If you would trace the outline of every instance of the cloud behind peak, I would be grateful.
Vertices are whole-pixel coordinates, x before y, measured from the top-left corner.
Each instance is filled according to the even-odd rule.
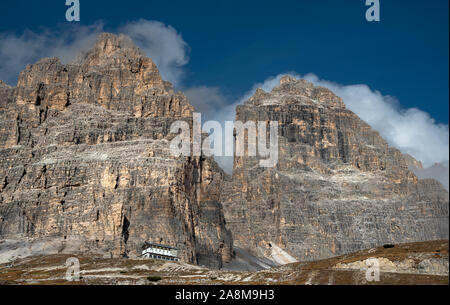
[[[100,21],[92,25],[86,26],[75,24],[62,24],[56,29],[42,28],[38,31],[25,30],[22,34],[12,33],[0,33],[0,79],[11,85],[16,85],[18,75],[28,64],[32,64],[42,58],[49,57],[58,57],[64,63],[70,63],[81,53],[86,51],[93,47],[98,37],[104,30],[104,23]],[[143,19],[126,23],[115,31],[111,31],[116,34],[122,33],[129,36],[142,51],[156,63],[164,80],[172,82],[175,86],[179,84],[183,75],[182,67],[188,63],[189,59],[188,55],[189,47],[180,34],[172,27],[157,21],[151,21]]]

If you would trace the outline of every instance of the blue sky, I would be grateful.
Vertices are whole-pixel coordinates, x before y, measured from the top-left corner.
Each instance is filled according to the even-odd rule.
[[[141,18],[160,21],[175,28],[189,46],[189,61],[185,67],[184,85],[188,87],[195,86],[219,86],[226,95],[237,98],[247,91],[255,83],[282,72],[295,71],[301,74],[314,73],[322,78],[344,84],[366,84],[373,89],[397,98],[404,108],[417,107],[428,113],[439,122],[448,124],[449,118],[449,81],[448,0],[415,1],[399,0],[381,0],[381,22],[367,22],[364,17],[367,8],[363,0],[243,1],[148,1],[131,0],[125,1],[81,1],[81,24],[90,25],[99,20],[104,22],[106,30],[113,30],[127,22]],[[0,32],[14,32],[18,34],[27,29],[38,31],[40,27],[57,28],[62,22],[65,26],[65,0],[41,1],[17,1],[0,1]]]

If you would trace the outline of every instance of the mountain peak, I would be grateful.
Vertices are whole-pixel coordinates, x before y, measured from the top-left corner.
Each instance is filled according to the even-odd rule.
[[[109,57],[119,52],[125,52],[137,56],[145,56],[136,45],[132,41],[128,36],[121,34],[117,35],[110,33],[103,33],[99,35],[99,36],[93,48],[92,47],[92,52]]]
[[[20,104],[42,105],[54,109],[63,110],[70,104],[84,103],[100,105],[107,109],[112,110],[128,111],[136,116],[153,116],[186,117],[191,115],[193,108],[182,94],[175,93],[172,84],[163,80],[156,64],[139,49],[128,36],[104,33],[99,36],[94,46],[88,51],[82,54],[73,63],[65,65],[60,62],[58,58],[44,58],[27,67],[19,76],[18,87],[21,87],[20,93],[16,98],[16,102]]]
[[[94,49],[99,49],[106,52],[125,48],[133,49],[137,49],[137,48],[129,37],[125,35],[121,34],[117,35],[110,33],[105,32],[101,34],[100,34],[94,47]]]
[[[258,87],[255,93],[248,101],[253,104],[262,106],[271,105],[299,104],[312,105],[323,107],[328,107],[345,108],[345,104],[341,98],[337,96],[329,89],[324,87],[316,86],[312,83],[304,79],[298,79],[290,75],[285,75],[280,78],[279,85],[275,86],[269,94]]]
[[[132,60],[141,60],[145,58],[152,66],[156,67],[151,59],[146,57],[144,53],[136,46],[128,36],[121,34],[117,35],[110,33],[101,33],[99,36],[94,46],[88,51],[80,55],[74,62],[74,64],[81,65],[86,65],[90,67],[100,65],[120,66],[129,64]]]

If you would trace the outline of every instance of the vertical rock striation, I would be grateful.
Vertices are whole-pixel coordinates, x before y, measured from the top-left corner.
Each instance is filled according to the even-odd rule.
[[[253,97],[237,108],[236,119],[242,121],[279,121],[279,158],[276,168],[262,168],[258,166],[259,157],[235,157],[232,182],[228,182],[222,195],[226,221],[234,237],[234,245],[261,257],[269,258],[282,263],[292,256],[299,260],[315,260],[389,243],[421,241],[448,238],[448,194],[439,182],[432,180],[420,180],[409,170],[404,156],[396,149],[389,147],[379,134],[344,106],[343,101],[326,88],[316,87],[307,81],[285,76],[269,94],[258,88]]]
[[[169,153],[170,125],[174,120],[192,120],[193,108],[183,94],[175,93],[171,84],[162,79],[156,66],[151,59],[144,56],[128,37],[122,35],[102,34],[93,48],[71,64],[63,65],[57,58],[43,59],[28,67],[21,73],[16,88],[0,83],[0,239],[26,239],[31,245],[36,241],[57,241],[55,251],[94,252],[105,253],[112,256],[137,256],[145,240],[179,247],[181,258],[186,261],[216,267],[229,260],[231,253],[231,235],[226,228],[219,196],[224,174],[210,158],[175,158]]]
[[[313,260],[356,251],[381,244],[419,241],[448,238],[448,194],[437,181],[429,179],[420,180],[408,169],[408,165],[417,162],[392,148],[368,125],[345,107],[343,101],[329,90],[286,76],[269,94],[259,89],[245,104],[238,107],[236,118],[241,121],[279,121],[279,160],[275,168],[260,168],[258,157],[235,157],[233,178],[228,178],[211,158],[199,157],[176,158],[170,154],[170,126],[176,120],[185,120],[191,124],[194,109],[183,94],[175,92],[171,84],[162,79],[155,64],[141,53],[126,36],[102,34],[95,46],[72,63],[64,66],[57,58],[43,59],[28,67],[21,73],[16,88],[0,82],[0,239],[11,240],[3,245],[25,245],[26,250],[13,252],[19,255],[66,252],[74,253],[95,252],[115,257],[139,255],[145,241],[177,246],[182,260],[218,268],[232,257],[232,236],[225,224],[232,230],[235,245],[245,251],[283,263],[295,260]]]

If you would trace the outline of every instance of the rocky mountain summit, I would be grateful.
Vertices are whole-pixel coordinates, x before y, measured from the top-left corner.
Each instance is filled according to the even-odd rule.
[[[279,155],[277,166],[273,168],[258,167],[259,157],[235,157],[232,181],[228,182],[222,195],[225,217],[234,237],[234,245],[255,255],[273,260],[282,264],[294,261],[310,261],[357,251],[385,244],[443,239],[448,239],[448,193],[439,182],[430,179],[420,180],[409,170],[405,158],[399,150],[392,148],[373,129],[345,107],[343,101],[328,89],[315,86],[307,81],[285,76],[269,94],[260,89],[245,103],[237,107],[236,119],[242,121],[278,121]]]
[[[388,145],[377,132],[346,108],[342,100],[327,89],[285,75],[271,93],[258,89],[254,96],[237,108],[236,119],[242,121],[278,121],[278,162],[275,168],[260,168],[258,157],[235,157],[233,177],[228,177],[210,157],[175,157],[170,153],[171,125],[175,120],[184,120],[191,125],[194,109],[184,95],[175,91],[171,84],[163,80],[154,62],[148,58],[124,35],[102,34],[93,48],[80,56],[71,64],[63,64],[56,58],[43,59],[28,67],[20,74],[17,86],[12,87],[0,82],[0,263],[32,255],[74,253],[99,255],[103,257],[138,257],[146,241],[178,247],[181,259],[185,262],[219,268],[236,256],[240,267],[257,256],[259,261],[249,264],[268,266],[327,258],[385,244],[448,239],[448,194],[439,182],[429,179],[420,180],[408,169],[408,165],[415,162]]]
[[[226,229],[219,194],[223,173],[210,158],[173,158],[169,152],[170,127],[173,120],[184,119],[191,123],[193,108],[183,94],[175,93],[171,84],[163,80],[154,62],[143,55],[127,36],[102,34],[92,49],[70,64],[64,65],[56,58],[43,59],[28,67],[21,73],[16,88],[0,84],[0,239],[18,240],[12,245],[21,245],[22,251],[16,250],[17,256],[43,253],[78,252],[99,253],[114,257],[139,255],[144,242],[155,242],[174,246],[180,249],[180,257],[185,261],[218,268],[231,257],[232,242],[230,232]]]

